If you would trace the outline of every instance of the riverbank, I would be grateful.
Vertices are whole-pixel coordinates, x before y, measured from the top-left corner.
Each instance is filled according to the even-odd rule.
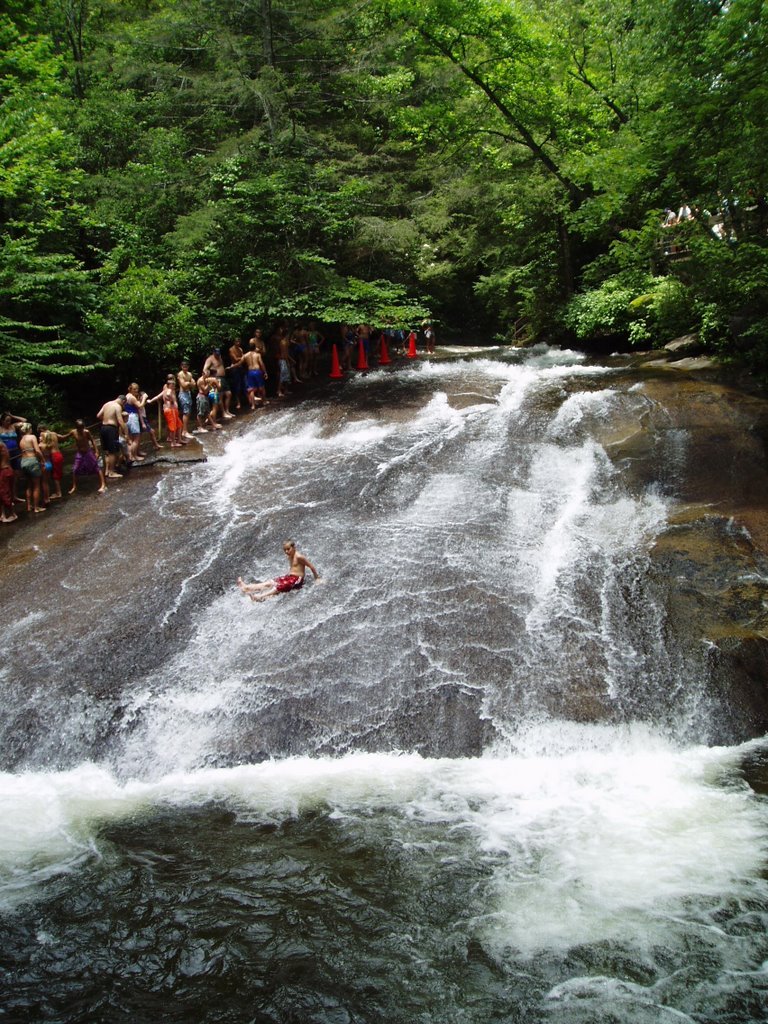
[[[268,404],[253,411],[244,409],[236,414],[236,419],[224,423],[222,431],[199,435],[183,449],[173,450],[165,444],[160,452],[144,447],[144,461],[131,464],[121,481],[109,481],[106,495],[96,495],[97,478],[85,478],[80,482],[77,495],[70,497],[67,493],[71,484],[71,469],[75,454],[74,445],[63,445],[65,479],[62,483],[63,499],[51,501],[44,515],[28,514],[20,503],[15,506],[19,518],[13,523],[0,526],[0,554],[6,552],[9,565],[32,557],[35,550],[58,541],[49,524],[53,520],[56,524],[56,533],[72,536],[72,514],[89,521],[98,518],[98,508],[83,505],[83,498],[98,497],[100,501],[114,497],[141,480],[156,484],[159,472],[172,467],[178,469],[205,460],[210,452],[217,452],[220,448],[219,440],[230,436],[237,423],[252,422],[254,417],[262,417],[309,399],[337,393],[345,384],[355,379],[357,375],[384,369],[391,373],[420,362],[436,362],[499,350],[499,346],[471,346],[440,348],[429,357],[422,350],[415,359],[391,353],[386,368],[375,365],[364,371],[350,370],[337,380],[330,379],[331,357],[326,353],[320,374],[293,387],[293,391],[282,400],[270,395]],[[164,430],[161,418],[157,425],[158,432]],[[30,535],[28,541],[21,539],[28,531]],[[22,551],[11,550],[21,543]],[[97,427],[91,427],[92,433],[97,437]],[[67,508],[73,500],[77,509]]]
[[[172,450],[166,441],[158,452],[145,445],[141,452],[144,458],[121,469],[122,480],[109,480],[105,494],[97,494],[98,477],[80,477],[76,495],[67,494],[72,483],[71,471],[75,455],[74,443],[62,445],[64,460],[63,498],[50,501],[45,514],[27,513],[22,504],[16,504],[18,520],[0,527],[0,554],[5,550],[9,564],[28,559],[38,549],[50,543],[61,543],[60,534],[71,539],[77,518],[90,523],[99,518],[101,508],[106,511],[110,502],[117,500],[121,503],[129,490],[148,483],[154,487],[164,471],[178,471],[206,460],[211,452],[217,452],[238,426],[295,404],[321,391],[327,381],[316,379],[301,385],[299,390],[282,400],[271,399],[268,404],[253,411],[244,409],[237,413],[234,420],[226,421],[221,431],[209,431],[205,436],[195,432],[194,439],[182,448]],[[20,543],[24,546],[21,552],[12,551]],[[97,438],[97,426],[90,429]],[[50,532],[55,522],[55,533]]]

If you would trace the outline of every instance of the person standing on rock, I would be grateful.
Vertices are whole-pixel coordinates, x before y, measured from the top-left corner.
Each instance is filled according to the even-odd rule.
[[[86,427],[82,419],[76,419],[75,428],[66,435],[74,440],[76,451],[72,472],[73,476],[72,485],[69,494],[74,494],[77,489],[77,478],[81,475],[98,475],[100,482],[98,493],[102,494],[106,492],[106,486],[105,477],[98,460],[98,453],[92,435]]]
[[[148,400],[148,396],[146,392],[140,389],[139,398],[140,396],[139,416],[142,433],[148,433],[155,452],[161,450],[162,446],[158,441],[155,431],[150,424],[146,408],[146,403]]]
[[[216,379],[216,390],[218,397],[216,404],[220,405],[222,420],[234,419],[234,414],[230,413],[231,392],[220,348],[215,348],[207,358],[203,367],[203,374]]]
[[[192,440],[193,436],[189,429],[189,421],[192,414],[197,390],[196,379],[189,369],[189,362],[186,358],[181,363],[181,368],[177,375],[179,389],[178,394],[178,403],[182,421],[182,439]]]
[[[146,405],[162,400],[163,415],[166,423],[171,448],[179,448],[188,443],[186,439],[182,440],[183,424],[179,412],[175,386],[175,378],[173,374],[168,374],[163,388],[159,394],[147,400]]]
[[[241,360],[241,365],[244,370],[246,391],[249,404],[252,411],[256,408],[256,393],[258,392],[261,406],[266,404],[266,389],[267,371],[261,354],[257,349],[255,339],[251,339],[249,352],[244,355]]]
[[[128,445],[128,457],[131,462],[143,461],[145,457],[141,453],[140,449],[141,435],[141,414],[148,399],[141,397],[138,383],[131,383],[127,389],[126,398],[127,429],[129,438]]]
[[[21,455],[21,468],[26,484],[26,504],[27,512],[41,513],[46,510],[46,505],[41,500],[41,486],[44,467],[44,457],[37,438],[34,433],[31,424],[25,422],[22,426],[22,435],[19,442],[19,447]]]
[[[48,499],[53,500],[62,498],[61,484],[63,477],[64,458],[59,447],[59,441],[63,440],[66,435],[60,435],[56,432],[41,424],[39,436],[40,445],[46,461],[46,469],[50,465],[49,469],[53,490]]]
[[[434,328],[431,323],[427,323],[424,330],[424,334],[427,354],[434,355],[435,351],[436,337]]]
[[[0,523],[11,523],[19,519],[14,509],[15,474],[11,465],[9,451],[4,442],[0,441]]]
[[[295,379],[294,360],[291,354],[290,345],[290,340],[287,330],[281,329],[278,338],[278,360],[279,376],[277,396],[278,399],[287,397],[288,393],[286,389],[290,386],[293,377]]]
[[[116,465],[117,457],[120,453],[120,436],[127,438],[124,414],[126,399],[124,395],[119,395],[116,399],[106,402],[97,414],[97,418],[100,422],[100,437],[102,449],[105,454],[105,475],[107,479],[122,479],[122,474],[116,472]]]
[[[242,407],[242,399],[246,397],[245,384],[245,371],[242,364],[244,353],[239,338],[236,338],[228,351],[230,361],[230,365],[227,371],[231,388],[235,401],[235,411],[240,411]]]
[[[197,426],[195,433],[206,433],[210,430],[220,430],[221,426],[215,422],[211,414],[211,405],[208,397],[210,388],[210,379],[204,372],[197,380],[196,410]]]

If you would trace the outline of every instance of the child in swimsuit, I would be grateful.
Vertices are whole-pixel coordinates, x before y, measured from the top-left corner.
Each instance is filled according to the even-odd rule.
[[[59,448],[59,441],[69,435],[61,435],[41,424],[39,431],[39,442],[45,458],[46,471],[50,476],[50,480],[54,490],[46,496],[47,500],[59,499],[62,497],[61,484],[63,473],[64,458]]]
[[[272,580],[247,584],[243,582],[242,578],[238,577],[237,584],[241,592],[249,596],[252,601],[260,602],[278,594],[300,589],[304,583],[306,569],[310,568],[316,581],[319,579],[319,573],[310,561],[296,550],[294,541],[288,540],[283,543],[283,549],[290,562],[290,570],[288,574],[277,577]]]

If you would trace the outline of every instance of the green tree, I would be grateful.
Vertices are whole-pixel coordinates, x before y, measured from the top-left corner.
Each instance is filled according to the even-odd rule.
[[[23,34],[7,16],[0,18],[0,95],[3,101],[0,116],[0,220],[3,232],[0,244],[0,384],[6,405],[23,403],[30,414],[39,412],[57,379],[79,375],[99,364],[98,356],[83,330],[82,312],[93,301],[94,283],[81,258],[82,233],[89,217],[79,198],[83,176],[77,165],[76,139],[62,126],[67,106],[62,83],[62,63],[46,35]]]

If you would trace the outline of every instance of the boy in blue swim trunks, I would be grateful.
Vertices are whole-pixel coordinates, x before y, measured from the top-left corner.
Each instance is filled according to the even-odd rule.
[[[240,366],[244,368],[246,390],[249,404],[252,411],[256,408],[256,394],[258,391],[260,404],[266,404],[266,388],[265,383],[268,375],[262,356],[257,347],[256,339],[251,339],[249,352],[244,355],[240,361]]]

